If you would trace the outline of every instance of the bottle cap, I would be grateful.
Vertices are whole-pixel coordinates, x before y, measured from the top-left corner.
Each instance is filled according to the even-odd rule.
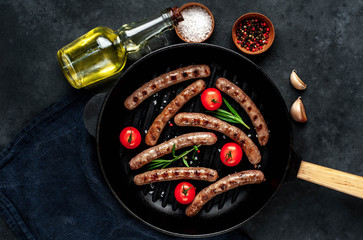
[[[170,8],[170,10],[172,13],[171,20],[172,18],[173,23],[175,26],[179,24],[178,23],[184,20],[184,19],[179,10],[177,6],[176,6],[172,8]]]

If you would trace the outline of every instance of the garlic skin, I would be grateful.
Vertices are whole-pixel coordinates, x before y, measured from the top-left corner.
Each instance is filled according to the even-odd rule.
[[[301,99],[301,97],[299,97],[292,105],[290,111],[290,113],[292,117],[296,122],[303,123],[307,122],[307,118],[305,108]]]
[[[293,70],[292,71],[290,75],[290,81],[293,87],[299,90],[305,90],[307,86],[299,77],[297,74],[296,70],[295,69]]]

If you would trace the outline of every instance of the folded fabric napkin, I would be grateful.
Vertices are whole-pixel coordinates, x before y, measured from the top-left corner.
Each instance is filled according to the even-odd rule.
[[[83,109],[92,95],[85,90],[79,90],[74,92],[49,108],[30,123],[14,140],[11,144],[0,153],[0,214],[7,222],[15,234],[20,239],[81,239],[180,239],[159,232],[145,225],[125,211],[111,193],[104,180],[98,164],[96,151],[95,140],[86,130],[83,120]],[[236,230],[219,236],[212,237],[207,239],[248,239],[241,230]]]

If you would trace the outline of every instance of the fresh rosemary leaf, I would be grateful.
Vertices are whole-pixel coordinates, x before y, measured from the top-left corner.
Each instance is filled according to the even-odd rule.
[[[149,165],[149,168],[148,169],[150,170],[158,168],[164,165],[163,163],[159,163],[157,164]]]
[[[227,111],[223,109],[218,109],[214,111],[219,114],[226,115],[234,116],[232,113]]]
[[[169,165],[175,161],[176,160],[172,161],[171,161],[167,163],[162,166],[162,169],[167,167]]]
[[[227,100],[223,98],[223,101],[231,112],[233,113],[233,115],[239,118],[241,118],[235,109],[229,104]]]
[[[224,97],[223,100],[223,101],[227,107],[231,112],[221,109],[220,108],[214,111],[207,111],[213,114],[216,117],[222,120],[229,122],[235,123],[239,123],[243,125],[248,129],[250,129],[250,127],[245,123],[237,112],[228,102]]]
[[[171,160],[161,159],[156,159],[155,162],[168,162]]]
[[[162,159],[156,159],[152,161],[148,164],[148,168],[149,170],[154,169],[161,167],[162,169],[165,168],[176,161],[180,159],[182,159],[183,162],[185,166],[189,167],[189,165],[185,158],[186,155],[193,151],[195,151],[193,153],[192,160],[196,159],[194,157],[196,153],[201,145],[194,145],[193,148],[190,149],[178,155],[175,154],[175,145],[174,143],[172,150],[173,159],[168,160]]]
[[[186,159],[184,157],[183,160],[183,162],[188,168],[189,166]]]
[[[192,156],[192,160],[195,160],[195,155],[197,152],[198,151],[194,151]]]
[[[222,116],[215,116],[222,120],[229,122],[236,123],[240,123],[241,125],[241,122],[233,118],[224,117]]]
[[[175,156],[175,144],[174,144],[172,150],[172,154],[174,158]]]
[[[206,111],[212,114],[213,116],[217,117],[221,116],[220,117],[230,118],[234,118],[234,115],[230,114],[231,113],[227,114],[223,112],[219,111],[218,112],[219,108],[218,110],[214,111]]]

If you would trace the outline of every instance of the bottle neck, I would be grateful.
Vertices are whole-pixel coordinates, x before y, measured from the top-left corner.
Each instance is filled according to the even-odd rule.
[[[127,52],[135,52],[142,48],[146,44],[148,40],[162,33],[175,27],[183,19],[177,8],[169,8],[161,12],[161,14],[157,16],[138,22],[136,22],[124,25],[116,31]]]

